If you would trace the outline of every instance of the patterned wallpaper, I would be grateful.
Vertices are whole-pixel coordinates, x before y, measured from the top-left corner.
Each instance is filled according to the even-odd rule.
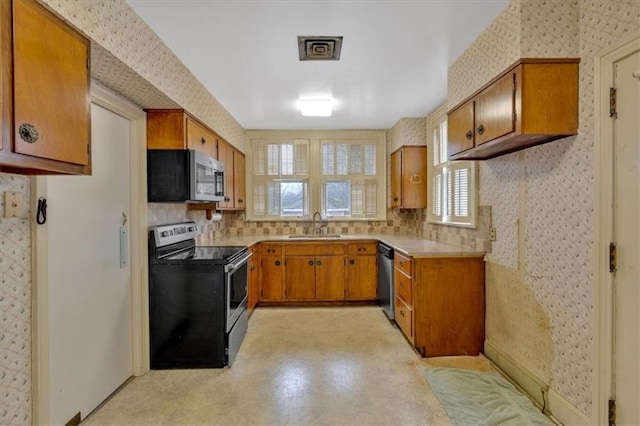
[[[640,2],[633,0],[522,0],[512,2],[449,69],[448,106],[453,107],[520,57],[581,57],[580,74],[579,135],[527,150],[482,162],[480,168],[480,204],[491,206],[493,225],[497,230],[497,238],[488,257],[487,272],[487,338],[531,371],[585,415],[590,417],[592,410],[592,302],[593,280],[592,263],[594,117],[593,104],[594,58],[602,49],[640,29]]]
[[[450,67],[447,104],[450,109],[521,56],[580,56],[580,135],[481,163],[479,229],[473,230],[425,224],[425,211],[390,211],[387,223],[334,224],[351,232],[417,232],[446,241],[485,246],[488,224],[497,227],[498,240],[494,242],[487,267],[487,337],[532,371],[586,415],[591,413],[592,282],[591,259],[592,245],[594,112],[593,107],[594,55],[640,28],[640,3],[636,0],[512,0],[502,13]],[[239,148],[244,150],[243,128],[204,88],[136,14],[124,0],[40,0],[92,38],[92,78],[145,108],[183,107]],[[10,219],[0,218],[0,392],[2,396],[0,424],[27,424],[31,423],[30,376],[30,212],[22,218]],[[205,221],[203,212],[187,212],[183,205],[149,205],[149,224],[194,219],[206,232],[230,235],[251,232],[291,231],[305,223],[244,223],[242,213],[225,213],[220,222]],[[424,139],[424,126],[420,117],[400,120],[389,132],[389,148]],[[15,190],[23,191],[28,206],[29,178],[0,173],[0,192]]]
[[[0,173],[0,212],[4,212],[4,191],[16,191],[23,194],[23,203],[26,210],[21,218],[6,218],[0,215],[0,401],[0,425],[23,425],[31,423],[31,333],[30,325],[31,309],[31,241],[29,204],[30,190],[30,181],[28,177]]]

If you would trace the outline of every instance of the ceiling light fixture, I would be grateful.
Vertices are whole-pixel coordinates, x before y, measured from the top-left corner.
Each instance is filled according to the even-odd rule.
[[[333,99],[300,99],[300,111],[303,116],[314,117],[328,117],[332,115]]]

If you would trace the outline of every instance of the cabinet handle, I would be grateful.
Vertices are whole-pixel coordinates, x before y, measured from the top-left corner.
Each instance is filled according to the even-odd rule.
[[[243,203],[243,199],[240,198],[236,201],[238,201],[238,203]]]
[[[278,260],[276,260],[275,263],[276,266],[280,266],[281,262]]]
[[[201,143],[203,146],[206,142],[206,138],[205,137],[201,137]]]
[[[467,140],[471,140],[473,135],[472,131],[470,129],[466,134],[466,136],[465,134]]]
[[[224,200],[225,202],[229,202],[230,201],[230,197],[226,196],[225,195]]]
[[[485,129],[483,125],[480,125],[477,129],[478,134],[482,135],[483,134]]]
[[[352,265],[355,264],[355,260],[353,259],[351,259],[349,263]]]
[[[251,269],[251,271],[254,271],[255,270],[255,266],[252,266]]]
[[[319,266],[322,264],[320,260],[319,260],[315,263]]]
[[[314,261],[313,260],[309,260],[308,264],[309,266],[313,266],[314,265]]]
[[[400,266],[404,266],[404,262],[403,261],[399,261]]]
[[[394,197],[393,200],[394,201],[398,201],[398,197]]]
[[[400,310],[400,313],[403,318],[404,318],[405,314],[404,316],[404,311]]]
[[[22,123],[19,128],[19,135],[25,142],[30,143],[36,143],[39,137],[39,132],[36,127],[31,124],[27,123]]]

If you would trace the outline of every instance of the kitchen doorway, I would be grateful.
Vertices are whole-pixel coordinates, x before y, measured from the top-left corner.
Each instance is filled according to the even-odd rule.
[[[625,425],[640,424],[640,365],[636,357],[640,350],[640,281],[640,178],[640,43],[640,35],[622,45],[605,53],[596,64],[596,88],[600,91],[595,105],[600,105],[598,118],[599,132],[599,159],[597,164],[596,217],[599,226],[595,240],[597,247],[596,277],[598,281],[594,297],[597,326],[596,382],[598,423]],[[608,407],[616,401],[612,412]],[[616,414],[614,418],[610,417],[609,411]]]
[[[98,86],[92,85],[92,176],[49,176],[32,178],[32,207],[41,196],[48,200],[47,224],[33,226],[34,261],[33,330],[33,374],[34,424],[65,424],[79,412],[83,419],[132,375],[138,375],[148,371],[147,316],[146,303],[147,263],[146,244],[145,135],[146,117],[143,111]]]

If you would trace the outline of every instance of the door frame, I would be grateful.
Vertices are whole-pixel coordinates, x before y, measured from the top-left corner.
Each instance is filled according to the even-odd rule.
[[[595,172],[594,223],[594,257],[593,261],[594,273],[593,303],[594,307],[593,382],[593,411],[592,419],[598,424],[608,424],[608,400],[614,393],[613,385],[614,365],[613,349],[614,345],[613,315],[614,315],[613,277],[609,270],[608,255],[609,243],[613,241],[613,171],[611,166],[613,162],[613,121],[609,116],[609,90],[613,81],[613,67],[614,63],[640,48],[640,32],[635,31],[631,36],[624,39],[599,54],[594,61],[594,95],[595,129],[594,160]]]
[[[147,209],[146,170],[146,113],[138,107],[92,81],[91,88],[91,103],[98,105],[130,121],[130,185],[129,189],[130,259],[130,282],[132,331],[132,356],[133,376],[139,376],[149,371],[148,282]],[[48,284],[48,240],[47,227],[38,225],[32,219],[32,323],[32,416],[34,425],[42,425],[49,424],[49,407],[50,395],[48,315],[49,311]],[[47,178],[42,176],[36,176],[31,178],[31,216],[35,219],[38,197],[47,197]]]

